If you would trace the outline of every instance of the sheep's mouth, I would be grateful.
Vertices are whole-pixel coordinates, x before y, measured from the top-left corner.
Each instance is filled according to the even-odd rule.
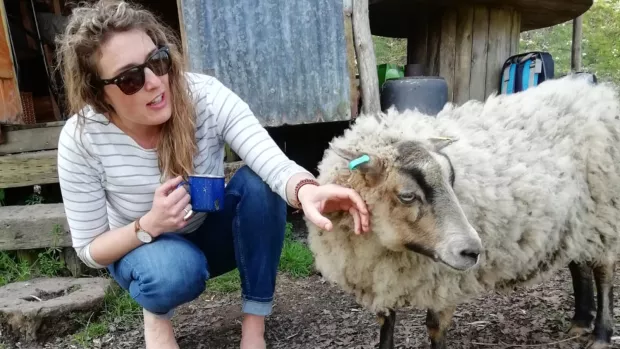
[[[433,250],[423,246],[416,243],[411,242],[404,245],[409,250],[420,254],[430,258],[436,262],[440,261],[440,259],[438,255]]]
[[[433,250],[423,246],[416,243],[408,243],[404,245],[407,249],[411,251],[427,257],[433,260],[434,262],[441,263],[449,267],[453,270],[461,272],[469,268],[464,268],[464,269],[456,267],[450,263],[447,262],[443,259]]]

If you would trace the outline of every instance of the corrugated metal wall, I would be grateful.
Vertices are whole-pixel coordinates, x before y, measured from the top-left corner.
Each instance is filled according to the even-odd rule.
[[[346,120],[351,118],[351,90],[348,70],[343,8],[343,0],[182,0],[183,25],[187,41],[191,70],[214,75],[246,101],[265,126]]]

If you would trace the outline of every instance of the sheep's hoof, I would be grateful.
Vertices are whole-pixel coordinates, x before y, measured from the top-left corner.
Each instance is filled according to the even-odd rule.
[[[603,341],[592,339],[590,339],[587,344],[586,343],[585,349],[607,349],[611,348],[611,344]]]
[[[570,328],[567,333],[568,337],[583,336],[587,335],[589,330],[589,328],[581,326],[577,324],[572,324]]]

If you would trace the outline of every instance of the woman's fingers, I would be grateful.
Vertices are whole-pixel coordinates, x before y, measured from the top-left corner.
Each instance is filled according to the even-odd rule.
[[[352,216],[354,221],[354,225],[355,229],[354,228],[355,233],[359,235],[361,233],[362,227],[361,229],[360,215],[356,208],[352,206],[353,207],[350,207],[348,211]]]
[[[304,214],[309,220],[322,229],[329,231],[332,229],[332,224],[330,220],[325,217],[318,211],[314,205],[309,205],[303,208],[304,210]]]

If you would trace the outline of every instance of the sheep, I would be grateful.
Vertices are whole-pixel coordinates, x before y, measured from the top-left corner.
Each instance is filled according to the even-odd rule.
[[[399,113],[393,108],[378,115],[362,115],[341,135],[333,138],[318,165],[318,181],[323,184],[334,183],[355,189],[366,202],[371,213],[371,232],[355,235],[352,216],[344,211],[327,214],[333,223],[332,231],[324,231],[307,220],[309,246],[315,259],[315,268],[327,280],[355,297],[357,303],[376,314],[381,324],[379,335],[380,349],[392,349],[396,308],[409,306],[427,310],[426,323],[431,349],[446,348],[446,334],[457,305],[490,291],[508,292],[517,287],[527,287],[543,281],[568,264],[573,280],[575,304],[569,335],[584,335],[596,316],[587,347],[599,349],[610,346],[613,327],[613,286],[614,264],[619,251],[620,183],[620,109],[617,90],[609,84],[594,85],[578,77],[569,75],[510,96],[493,94],[484,101],[471,100],[458,107],[449,103],[434,117],[410,109]],[[598,308],[594,304],[592,277],[598,290]]]

